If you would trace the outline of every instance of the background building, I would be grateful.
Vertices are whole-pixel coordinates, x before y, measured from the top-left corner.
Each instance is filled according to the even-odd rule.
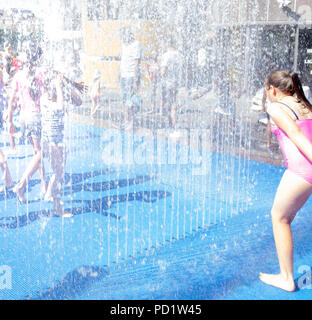
[[[146,1],[96,0],[82,0],[80,4],[81,16],[81,29],[84,42],[83,54],[86,62],[86,81],[90,78],[92,68],[101,68],[108,71],[103,73],[103,81],[108,85],[116,86],[116,74],[119,62],[118,57],[120,47],[117,30],[124,24],[132,24],[137,32],[138,38],[144,42],[146,58],[155,46],[162,50],[162,39],[171,36],[175,37],[179,49],[184,53],[186,73],[185,80],[188,87],[193,86],[196,69],[196,58],[199,47],[205,46],[211,79],[218,77],[216,72],[225,69],[230,81],[234,87],[243,86],[243,90],[259,87],[265,74],[273,68],[285,68],[299,70],[306,84],[310,85],[311,63],[312,33],[312,5],[310,0],[285,1],[273,0],[236,0],[208,1],[190,0],[183,3],[173,0]],[[73,8],[79,1],[67,0],[62,2],[70,8],[74,18],[66,19],[74,22],[78,15]],[[111,79],[106,75],[110,74]]]
[[[37,42],[41,42],[44,36],[43,25],[43,20],[37,17],[32,10],[15,8],[8,9],[4,9],[0,10],[0,50],[3,50],[6,43],[10,43],[14,51],[20,51],[22,48],[24,42],[30,41]]]
[[[103,84],[108,87],[118,87],[118,72],[120,60],[120,51],[119,30],[122,26],[131,25],[135,31],[138,38],[143,44],[144,61],[148,61],[150,53],[156,49],[160,51],[164,50],[162,43],[167,37],[175,37],[178,48],[184,54],[185,64],[185,85],[190,88],[195,85],[197,56],[198,50],[203,47],[206,51],[206,61],[208,69],[207,78],[211,82],[226,75],[233,92],[244,91],[253,92],[262,85],[264,76],[273,68],[284,68],[298,70],[301,74],[305,84],[311,86],[312,46],[312,4],[310,0],[228,0],[212,1],[190,0],[183,2],[175,0],[140,1],[134,0],[65,0],[45,1],[29,0],[27,1],[15,1],[15,6],[24,9],[24,13],[13,13],[18,9],[12,9],[10,14],[4,11],[0,12],[2,23],[0,34],[9,30],[16,30],[20,36],[28,32],[31,25],[43,25],[46,49],[51,60],[63,60],[71,71],[74,65],[77,70],[72,73],[75,78],[80,78],[89,83],[95,69],[99,69],[102,73]],[[22,22],[16,25],[16,16],[28,16]],[[5,8],[9,7],[6,1]]]

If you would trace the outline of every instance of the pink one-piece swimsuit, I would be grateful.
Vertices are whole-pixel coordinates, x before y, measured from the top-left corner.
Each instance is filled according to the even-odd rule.
[[[309,160],[297,147],[289,138],[285,132],[277,126],[272,124],[271,126],[273,135],[274,133],[278,140],[283,156],[285,164],[288,170],[289,170],[301,177],[311,184],[312,184],[312,164]],[[306,137],[312,142],[312,119],[295,119],[297,125]]]

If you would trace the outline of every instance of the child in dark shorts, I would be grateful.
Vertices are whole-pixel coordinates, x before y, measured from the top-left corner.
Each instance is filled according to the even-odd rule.
[[[50,71],[45,77],[43,83],[43,92],[40,101],[42,117],[42,144],[43,156],[49,159],[53,173],[50,179],[44,200],[53,202],[53,211],[54,215],[65,217],[72,217],[71,213],[64,211],[61,199],[61,193],[64,183],[64,179],[66,156],[66,152],[64,140],[64,97],[62,88],[63,80],[63,74]]]

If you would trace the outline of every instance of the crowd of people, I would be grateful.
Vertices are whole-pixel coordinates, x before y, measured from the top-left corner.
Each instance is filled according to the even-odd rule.
[[[181,92],[181,100],[186,99],[196,100],[209,92],[212,88],[216,88],[218,102],[213,112],[226,116],[235,115],[235,104],[231,97],[229,80],[227,78],[226,62],[222,62],[223,69],[216,72],[216,80],[212,82],[210,61],[206,51],[206,41],[201,39],[191,53],[184,54],[172,35],[166,37],[146,48],[148,54],[144,56],[144,64],[142,60],[143,47],[136,37],[131,27],[125,27],[120,30],[120,40],[121,44],[120,57],[119,82],[122,104],[122,112],[124,121],[119,124],[111,123],[112,126],[122,129],[132,129],[136,113],[142,110],[142,96],[146,98],[145,104],[149,106],[149,111],[144,110],[144,114],[156,114],[168,119],[169,128],[173,129],[171,135],[178,135],[177,124],[178,93]],[[96,115],[96,111],[100,109],[101,101],[101,80],[103,80],[101,70],[95,69],[93,76],[89,93],[92,102],[90,115],[93,121]],[[149,84],[147,89],[142,83],[143,78]],[[189,56],[193,57],[190,62]]]
[[[61,198],[61,193],[63,185],[66,154],[64,139],[64,115],[65,101],[79,106],[83,103],[80,94],[86,89],[83,83],[77,83],[65,77],[61,71],[42,65],[43,53],[41,48],[29,42],[16,59],[9,45],[6,49],[5,54],[2,58],[0,77],[0,87],[2,119],[6,122],[9,138],[11,152],[15,150],[15,141],[17,130],[14,120],[14,114],[18,114],[20,132],[22,137],[31,143],[33,150],[33,156],[19,181],[14,185],[4,153],[0,150],[0,165],[3,172],[3,183],[0,192],[7,192],[10,188],[15,194],[20,204],[27,202],[25,195],[25,189],[26,185],[34,173],[38,171],[41,181],[41,195],[44,200],[53,203],[53,214],[65,217],[72,215],[63,209]],[[43,158],[49,159],[53,173],[48,182],[45,174]]]
[[[175,128],[176,124],[176,102],[178,89],[181,87],[183,74],[183,58],[181,54],[177,49],[173,39],[169,38],[164,40],[163,47],[164,52],[161,53],[159,48],[154,48],[150,54],[149,61],[147,61],[147,77],[150,84],[150,99],[149,103],[151,107],[148,113],[157,113],[168,117],[170,126]],[[142,77],[141,67],[142,57],[142,45],[136,38],[130,27],[125,27],[120,31],[121,49],[120,60],[119,83],[121,93],[122,107],[122,112],[124,116],[124,121],[121,126],[123,128],[129,128],[133,127],[134,118],[137,111],[141,110],[142,102],[142,98],[139,93]],[[92,84],[90,87],[90,95],[92,102],[91,113],[91,117],[95,117],[95,113],[99,106],[100,100],[99,98],[101,89],[100,84],[101,71],[96,70],[93,76]],[[162,96],[158,105],[157,95]],[[161,94],[157,91],[160,90]]]
[[[0,109],[1,127],[6,126],[10,148],[5,152],[12,155],[16,152],[16,140],[31,144],[33,155],[20,179],[15,184],[12,179],[6,158],[5,153],[0,149],[0,166],[3,173],[3,183],[0,188],[0,192],[6,192],[11,189],[16,195],[17,201],[21,204],[28,202],[28,195],[25,191],[27,184],[35,173],[39,174],[41,182],[41,197],[44,201],[53,202],[53,211],[55,215],[70,216],[62,207],[61,195],[64,179],[64,171],[66,160],[66,150],[64,140],[64,112],[67,101],[75,105],[82,105],[82,98],[81,94],[87,87],[81,83],[77,83],[65,77],[60,70],[54,70],[53,66],[45,65],[44,56],[40,47],[33,43],[27,43],[19,53],[15,54],[9,44],[5,47],[5,52],[1,58],[0,79]],[[172,40],[168,40],[165,52],[159,58],[159,53],[155,51],[152,55],[148,70],[152,90],[151,99],[152,110],[168,115],[170,124],[174,129],[176,124],[175,115],[175,107],[177,92],[181,79],[182,67],[182,57],[176,48]],[[125,128],[133,125],[135,114],[141,107],[142,99],[137,92],[141,82],[141,73],[140,66],[142,55],[142,48],[130,28],[127,27],[121,30],[121,38],[122,46],[120,70],[121,103],[125,121],[121,126]],[[94,116],[100,104],[101,71],[95,70],[89,92],[92,104],[91,109],[91,116]],[[47,180],[44,167],[44,158],[49,159],[53,175]],[[157,106],[156,97],[156,89],[161,86],[162,103]]]

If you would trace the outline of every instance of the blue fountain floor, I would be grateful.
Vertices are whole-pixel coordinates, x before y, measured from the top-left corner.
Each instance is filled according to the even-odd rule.
[[[269,214],[275,191],[283,172],[283,168],[235,158],[218,154],[202,154],[210,160],[211,169],[203,175],[192,174],[195,166],[178,162],[171,165],[160,165],[138,161],[138,153],[136,163],[125,163],[120,161],[118,151],[114,162],[107,165],[108,146],[107,141],[112,138],[112,131],[76,123],[67,124],[67,145],[68,153],[63,200],[67,209],[71,210],[74,215],[70,220],[50,216],[51,205],[40,200],[40,180],[36,174],[28,185],[28,205],[19,205],[13,193],[9,191],[6,196],[0,194],[0,299],[147,299],[297,299],[308,300],[312,298],[312,288],[307,287],[290,294],[265,285],[258,280],[259,271],[278,273],[278,265]],[[298,284],[304,271],[312,270],[312,245],[310,239],[312,220],[310,199],[299,213],[293,224],[295,252],[294,257],[294,271]],[[18,154],[10,156],[8,161],[15,182],[20,177],[32,154],[29,146],[20,145]],[[135,137],[136,145],[144,145],[144,138]],[[124,143],[130,138],[123,134],[116,137]],[[12,274],[4,272],[3,266],[7,266]],[[46,162],[47,175],[52,174]],[[169,145],[163,145],[164,151]]]

